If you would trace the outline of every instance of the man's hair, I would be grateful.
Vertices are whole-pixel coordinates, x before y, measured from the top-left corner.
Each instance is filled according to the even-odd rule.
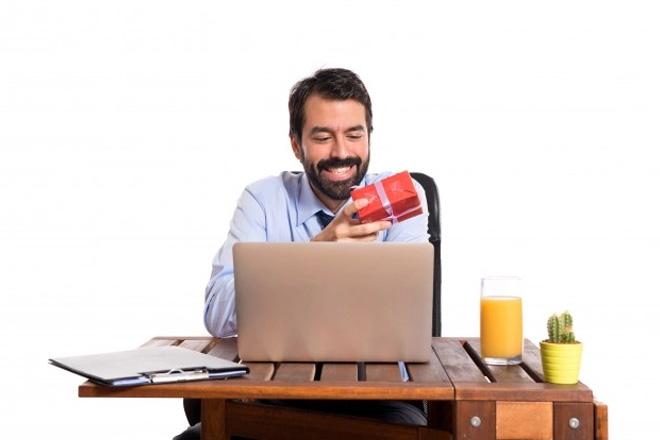
[[[371,99],[364,84],[357,74],[349,70],[340,68],[318,69],[313,76],[304,79],[295,84],[291,90],[289,100],[290,126],[289,137],[295,137],[300,143],[302,136],[302,128],[305,121],[304,106],[308,98],[313,94],[317,94],[324,99],[337,100],[353,99],[361,103],[365,108],[366,127],[369,134],[373,131]]]

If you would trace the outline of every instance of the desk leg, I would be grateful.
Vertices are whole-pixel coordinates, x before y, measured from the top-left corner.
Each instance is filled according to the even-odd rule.
[[[589,440],[594,439],[594,407],[593,403],[554,403],[554,438],[565,440]]]
[[[201,419],[202,423],[201,434],[201,440],[228,440],[225,434],[225,428],[226,400],[222,399],[201,399]]]
[[[598,401],[594,401],[594,436],[595,440],[608,440],[608,407],[603,403]]]
[[[454,420],[454,439],[490,440],[496,438],[496,431],[495,418],[496,414],[495,407],[495,402],[489,401],[456,401],[455,405]]]

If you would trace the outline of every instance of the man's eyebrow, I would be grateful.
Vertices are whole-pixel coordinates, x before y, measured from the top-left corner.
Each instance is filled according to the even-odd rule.
[[[329,133],[331,134],[335,132],[331,128],[322,126],[315,126],[311,128],[309,135],[312,135],[320,133]],[[348,128],[343,132],[346,133],[359,131],[363,132],[366,131],[365,127],[361,124],[359,124]]]
[[[313,135],[319,133],[331,133],[333,132],[330,128],[326,127],[318,126],[314,126],[310,131],[310,135]]]

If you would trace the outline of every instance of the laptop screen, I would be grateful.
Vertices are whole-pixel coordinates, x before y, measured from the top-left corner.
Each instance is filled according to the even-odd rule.
[[[236,243],[233,247],[239,356],[246,361],[335,361],[426,362],[431,354],[432,287],[433,277],[433,249],[430,243],[282,243]]]

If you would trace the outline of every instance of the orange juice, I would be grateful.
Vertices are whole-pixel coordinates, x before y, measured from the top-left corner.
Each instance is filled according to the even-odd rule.
[[[522,298],[512,296],[486,296],[481,298],[481,355],[487,362],[494,359],[493,363],[509,364],[514,363],[519,363],[522,355]]]

